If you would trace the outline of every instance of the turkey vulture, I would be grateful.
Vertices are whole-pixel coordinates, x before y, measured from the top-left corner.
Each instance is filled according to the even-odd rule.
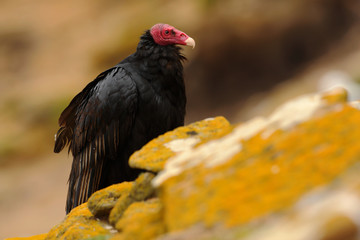
[[[71,209],[86,201],[95,191],[115,183],[134,180],[141,170],[129,168],[128,159],[133,152],[139,149],[149,141],[157,136],[184,124],[186,99],[183,76],[183,69],[182,62],[186,59],[180,52],[181,48],[177,45],[195,46],[194,40],[183,32],[167,24],[156,24],[142,35],[135,52],[113,67],[101,73],[79,93],[72,100],[62,113],[59,119],[59,129],[55,136],[54,152],[58,154],[67,144],[73,156],[72,167],[69,178],[69,185],[66,206],[66,213],[70,213]]]

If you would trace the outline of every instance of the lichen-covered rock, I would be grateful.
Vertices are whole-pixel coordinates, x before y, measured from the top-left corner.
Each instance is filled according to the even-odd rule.
[[[130,198],[131,198],[135,201],[140,201],[145,200],[150,197],[151,197],[155,190],[152,185],[151,183],[153,179],[156,176],[152,173],[148,172],[144,173],[141,173],[137,179],[135,180],[134,185],[131,190],[129,194]]]
[[[359,142],[360,130],[360,102],[346,103],[346,91],[338,89],[334,91],[300,97],[283,105],[268,117],[259,117],[233,127],[223,118],[208,119],[167,133],[152,141],[131,157],[132,166],[140,167],[152,171],[143,173],[133,182],[114,185],[93,194],[88,203],[75,208],[62,223],[52,229],[45,239],[86,239],[100,240],[149,239],[176,240],[180,239],[223,240],[241,239],[246,240],[277,240],[281,239],[302,240],[320,240],[355,239],[359,235],[360,217],[360,146]],[[159,171],[156,177],[153,172]]]
[[[109,224],[94,217],[91,213],[88,208],[87,203],[85,203],[73,209],[67,216],[63,222],[59,224],[52,228],[48,234],[45,239],[50,240],[54,239],[59,240],[63,239],[66,240],[85,239],[101,235],[108,235],[112,232],[112,228]]]
[[[132,187],[128,193],[124,195],[119,199],[118,200],[113,208],[110,213],[109,220],[110,223],[115,226],[120,218],[121,218],[124,212],[132,203],[145,200],[151,196],[154,192],[154,188],[151,184],[151,182],[155,175],[149,172],[147,172],[139,175],[139,176],[135,181],[132,186]]]
[[[195,224],[201,223],[209,227],[221,224],[231,227],[244,224],[286,209],[296,202],[302,195],[315,188],[331,182],[340,175],[360,161],[360,146],[359,142],[360,130],[360,111],[343,102],[345,91],[336,91],[331,93],[305,96],[288,103],[281,107],[267,118],[258,118],[238,126],[229,134],[218,140],[203,145],[178,155],[168,161],[163,172],[155,179],[154,184],[160,188],[160,197],[164,205],[164,217],[166,226],[169,231],[184,229]],[[328,99],[340,99],[340,101],[329,101]]]
[[[124,197],[122,196],[128,195],[133,186],[133,182],[124,182],[119,184],[115,184],[103,189],[96,192],[88,199],[88,207],[91,213],[95,216],[99,218],[101,218],[105,217],[109,215],[111,210],[114,206],[119,198]]]
[[[188,150],[193,147],[221,137],[230,132],[232,127],[224,117],[216,117],[193,123],[186,126],[177,128],[174,130],[164,134],[146,144],[142,149],[136,152],[130,157],[129,164],[131,167],[149,170],[149,171],[156,172],[163,170],[166,160],[171,157],[177,154]]]
[[[136,202],[129,206],[124,213],[122,218],[118,221],[115,227],[119,230],[119,233],[114,236],[111,240],[124,239],[133,240],[131,239],[144,240],[152,239],[164,233],[165,229],[162,219],[162,204],[158,198],[154,198],[146,201]]]
[[[302,196],[289,210],[277,215],[276,218],[269,218],[262,222],[262,224],[257,226],[256,231],[251,232],[244,240],[260,240],[265,239],[274,240],[283,239],[302,240],[306,239],[327,240],[358,239],[360,213],[359,209],[360,203],[360,179],[359,177],[360,165],[357,163],[343,174],[328,184],[317,188]]]

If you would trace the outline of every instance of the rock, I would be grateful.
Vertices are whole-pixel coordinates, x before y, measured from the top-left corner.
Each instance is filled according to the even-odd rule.
[[[118,200],[120,198],[126,195],[128,195],[134,183],[130,182],[123,182],[123,183],[112,185],[106,188],[96,192],[88,199],[88,207],[91,213],[95,216],[99,218],[106,217],[109,215],[111,210],[114,206]]]
[[[154,178],[154,174],[148,172],[146,173],[142,173],[135,181],[130,191],[119,199],[113,208],[110,213],[109,220],[110,223],[115,226],[120,218],[121,218],[124,212],[132,203],[145,200],[149,197],[154,193],[154,189],[152,185],[151,184],[152,179]]]
[[[115,235],[111,240],[120,239],[133,239],[144,240],[151,239],[164,233],[165,231],[165,227],[162,220],[162,204],[158,198],[153,198],[146,201],[136,202],[129,206],[124,213],[122,218],[118,221],[115,227],[119,230],[120,233]]]
[[[195,146],[198,146],[207,142],[221,137],[230,132],[232,127],[224,117],[216,117],[193,123],[186,126],[177,128],[174,130],[164,134],[146,144],[143,148],[136,152],[130,157],[129,164],[131,167],[143,169],[154,172],[158,172],[163,170],[166,160],[171,157],[181,152],[186,151]]]
[[[118,199],[122,197],[123,196],[128,195],[132,187],[133,183],[131,182],[123,182],[119,184],[115,184],[96,192],[92,195],[91,196],[88,201],[88,207],[91,213],[96,217],[101,218],[109,216],[111,210],[115,205]]]
[[[60,239],[69,240],[74,239],[85,239],[101,235],[108,235],[112,232],[112,228],[109,224],[94,217],[91,213],[88,208],[87,203],[85,203],[73,209],[67,216],[63,222],[52,228],[48,234],[45,239],[48,240],[55,239],[59,240]]]
[[[219,239],[268,240],[290,239],[295,240],[320,240],[355,239],[359,232],[360,220],[360,179],[358,175],[360,168],[360,144],[358,143],[360,134],[360,102],[346,103],[346,90],[336,89],[332,91],[302,96],[284,104],[268,117],[259,117],[233,127],[223,118],[207,119],[167,133],[150,142],[131,157],[132,166],[136,166],[152,172],[144,172],[133,182],[120,183],[94,193],[88,202],[73,209],[63,222],[53,228],[46,237],[39,235],[44,239],[134,239],[156,239],[169,240],[195,238],[201,240]]]
[[[155,186],[159,188],[159,195],[164,205],[164,220],[168,231],[176,231],[187,228],[200,223],[210,227],[220,224],[230,227],[242,225],[285,210],[297,201],[302,195],[315,188],[331,182],[357,163],[360,158],[360,144],[358,144],[360,112],[344,101],[346,92],[342,90],[336,90],[330,93],[303,96],[285,104],[267,118],[258,118],[237,126],[231,133],[219,139],[182,153],[172,158],[166,163],[165,168],[154,180]]]
[[[154,188],[151,184],[151,182],[155,176],[153,173],[147,172],[139,175],[139,177],[135,180],[134,185],[129,194],[129,197],[135,201],[140,201],[145,200],[150,197],[151,197],[154,192]]]

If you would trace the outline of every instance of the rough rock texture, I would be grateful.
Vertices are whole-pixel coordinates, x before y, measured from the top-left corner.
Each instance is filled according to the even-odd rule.
[[[117,184],[96,192],[86,203],[74,209],[63,222],[53,228],[47,236],[43,235],[35,236],[31,239],[84,239],[94,237],[98,239],[152,239],[157,238],[165,240],[184,239],[244,239],[249,240],[272,239],[276,240],[289,239],[317,239],[321,240],[338,239],[357,239],[360,222],[360,179],[358,175],[360,168],[360,145],[357,140],[360,135],[360,102],[347,103],[344,89],[337,89],[330,92],[302,96],[279,107],[274,113],[267,117],[259,117],[233,127],[223,118],[207,119],[167,133],[152,141],[132,156],[130,162],[134,166],[153,171],[141,174],[134,182]],[[157,176],[152,172],[159,172]]]
[[[222,223],[228,226],[234,226],[252,221],[260,217],[275,213],[295,203],[302,195],[316,187],[321,186],[333,180],[360,160],[360,146],[358,142],[360,113],[357,109],[345,104],[329,104],[328,96],[324,98],[319,95],[303,97],[285,105],[269,117],[255,119],[247,123],[241,124],[229,134],[215,143],[201,146],[179,155],[172,159],[155,181],[161,192],[160,197],[164,203],[164,218],[170,231],[183,229],[200,222],[208,226]],[[189,214],[184,215],[184,208]],[[331,101],[336,97],[331,96]],[[340,98],[344,95],[340,92]]]
[[[44,240],[59,239],[69,240],[72,239],[85,239],[93,237],[100,235],[108,235],[111,231],[111,226],[107,224],[107,223],[96,218],[92,215],[88,208],[87,203],[84,203],[71,211],[67,216],[63,222],[52,228]]]
[[[127,195],[128,195],[134,183],[130,182],[122,182],[124,183],[109,186],[101,191],[98,191],[93,194],[88,200],[88,207],[91,213],[95,216],[99,218],[108,216],[115,205],[118,201],[118,199]]]
[[[211,140],[219,138],[224,135],[229,133],[231,131],[232,127],[226,119],[222,117],[217,117],[213,119],[211,118],[202,121],[193,123],[185,127],[180,127],[170,132],[164,134],[153,140],[147,144],[140,150],[136,152],[130,157],[129,161],[130,167],[139,168],[155,172],[162,171],[167,159],[177,154],[188,150],[195,146],[198,146]]]
[[[120,232],[110,239],[112,240],[121,239],[151,239],[164,233],[165,231],[165,226],[162,220],[162,205],[161,201],[157,198],[153,198],[146,201],[136,202],[127,208],[123,215],[123,217],[117,222],[115,228]]]
[[[154,190],[151,184],[151,180],[154,178],[154,174],[147,172],[149,173],[142,173],[134,182],[134,184],[131,190],[121,198],[119,199],[110,213],[109,220],[112,225],[116,225],[117,223],[121,218],[124,212],[131,204],[136,202],[145,200],[151,196],[154,192]]]

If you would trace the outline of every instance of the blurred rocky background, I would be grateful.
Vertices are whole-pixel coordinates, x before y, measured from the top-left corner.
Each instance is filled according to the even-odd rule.
[[[351,99],[360,99],[360,26],[359,22],[360,4],[358,0],[199,0],[154,0],[150,1],[108,0],[49,1],[41,0],[0,0],[0,213],[0,238],[15,236],[27,236],[46,232],[66,215],[64,210],[67,182],[71,161],[66,152],[57,155],[52,152],[58,117],[74,95],[78,92],[101,71],[115,64],[134,51],[142,32],[158,22],[168,23],[186,32],[196,40],[196,49],[183,49],[189,61],[185,65],[185,73],[188,97],[187,123],[213,116],[223,115],[234,123],[259,115],[267,115],[276,106],[288,99],[304,93],[322,90],[335,85],[345,86],[349,90]]]

